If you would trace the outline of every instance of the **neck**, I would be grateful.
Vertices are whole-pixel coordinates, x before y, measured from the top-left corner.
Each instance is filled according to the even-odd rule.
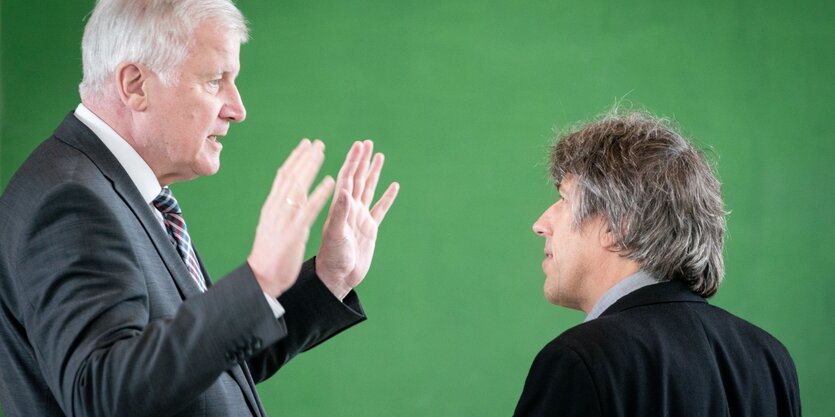
[[[108,96],[104,94],[99,94],[94,96],[82,98],[82,104],[114,130],[115,132],[135,149],[137,149],[130,127],[129,116],[121,102],[117,98]]]
[[[162,186],[168,185],[171,181],[164,182],[160,177],[156,162],[151,156],[153,154],[149,150],[147,141],[143,142],[140,137],[134,134],[137,130],[135,120],[131,112],[118,97],[109,96],[104,94],[88,97],[82,97],[82,104],[109,126],[127,143],[133,148],[152,170]]]
[[[607,291],[625,278],[639,271],[641,266],[635,261],[622,257],[616,253],[612,253],[612,257],[601,263],[599,265],[594,276],[590,281],[590,285],[588,295],[582,304],[580,309],[587,314],[591,312],[592,308],[603,295]]]

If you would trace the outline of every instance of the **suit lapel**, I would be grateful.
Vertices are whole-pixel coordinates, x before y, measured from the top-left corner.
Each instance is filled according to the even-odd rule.
[[[190,276],[184,263],[169,239],[167,234],[150,207],[144,200],[131,179],[116,158],[94,133],[70,113],[56,130],[54,135],[60,140],[84,153],[99,169],[102,173],[112,184],[116,192],[139,220],[149,238],[153,243],[160,257],[163,261],[176,284],[183,300],[200,292]]]

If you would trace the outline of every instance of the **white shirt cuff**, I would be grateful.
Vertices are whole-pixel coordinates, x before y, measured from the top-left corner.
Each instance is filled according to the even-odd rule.
[[[284,315],[285,311],[283,307],[279,302],[279,301],[265,293],[264,294],[266,299],[276,319],[277,319]]]

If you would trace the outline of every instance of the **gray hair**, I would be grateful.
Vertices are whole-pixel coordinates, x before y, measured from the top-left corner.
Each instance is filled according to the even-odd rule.
[[[78,88],[82,98],[103,93],[108,81],[121,63],[126,62],[143,63],[158,75],[165,85],[172,85],[179,76],[179,67],[189,50],[193,31],[202,22],[212,20],[237,35],[244,44],[249,38],[247,24],[242,14],[230,0],[98,0],[96,5],[85,27],[82,43],[83,79]]]
[[[616,108],[609,114],[561,137],[550,150],[551,178],[557,185],[568,175],[573,176],[576,190],[572,204],[573,227],[579,228],[585,220],[597,215],[603,218],[616,243],[616,249],[620,255],[638,262],[641,268],[661,280],[680,280],[686,282],[694,293],[709,297],[716,293],[724,275],[722,252],[726,222],[720,184],[705,156],[685,139],[666,121],[642,112],[619,113]]]

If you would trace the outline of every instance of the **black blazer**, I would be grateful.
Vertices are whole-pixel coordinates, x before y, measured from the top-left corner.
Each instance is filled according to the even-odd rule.
[[[797,376],[793,362],[784,346],[765,331],[718,308],[710,305],[679,282],[666,282],[645,287],[623,297],[597,318],[568,330],[544,347],[534,360],[514,416],[603,416],[738,417],[801,416]]]
[[[291,358],[365,318],[356,295],[351,293],[342,304],[333,296],[316,276],[312,260],[304,265],[297,283],[279,298],[287,313],[277,321],[246,262],[204,293],[200,293],[166,233],[120,164],[93,132],[70,114],[47,141],[37,148],[10,181],[0,201],[0,401],[6,416],[264,416],[254,384],[267,378]]]

